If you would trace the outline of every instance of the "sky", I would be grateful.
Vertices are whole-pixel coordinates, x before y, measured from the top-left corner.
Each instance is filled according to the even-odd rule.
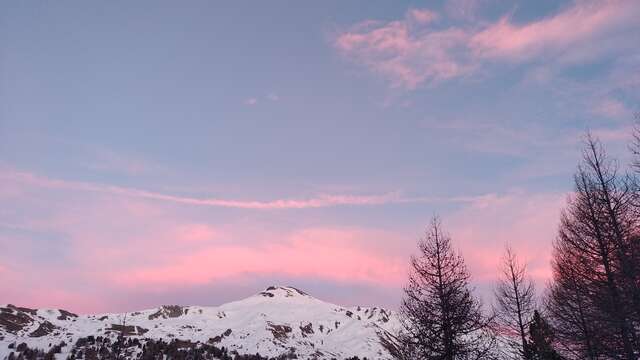
[[[410,259],[432,216],[438,215],[468,264],[477,293],[489,304],[500,258],[507,242],[521,256],[541,291],[548,277],[551,246],[580,155],[581,137],[589,130],[603,141],[610,154],[625,164],[633,117],[640,109],[640,2],[632,0],[590,1],[508,1],[504,0],[260,2],[240,1],[120,1],[96,2],[63,0],[54,2],[4,1],[0,7],[0,303],[63,309],[84,313],[131,311],[167,304],[215,305],[249,296],[272,284],[294,285],[321,299],[337,303],[398,307]]]

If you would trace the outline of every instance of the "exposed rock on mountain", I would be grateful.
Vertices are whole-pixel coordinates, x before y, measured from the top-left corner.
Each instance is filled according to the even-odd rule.
[[[395,313],[381,308],[344,307],[321,301],[294,287],[278,287],[272,286],[249,298],[215,307],[169,305],[154,309],[121,314],[77,315],[64,310],[36,309],[23,308],[11,305],[0,306],[0,359],[4,359],[19,346],[48,351],[53,347],[59,346],[60,356],[66,357],[71,353],[78,341],[88,337],[107,339],[109,343],[115,343],[119,336],[138,343],[161,340],[168,344],[175,340],[184,341],[197,349],[200,344],[226,348],[232,354],[259,354],[266,357],[293,356],[303,359],[343,359],[355,356],[371,359],[391,359],[388,347],[393,345],[393,334],[398,331],[399,322]]]

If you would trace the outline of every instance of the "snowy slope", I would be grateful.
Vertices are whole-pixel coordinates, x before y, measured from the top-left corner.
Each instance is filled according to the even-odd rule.
[[[176,338],[224,346],[241,354],[252,354],[259,353],[264,356],[276,356],[294,351],[299,358],[326,359],[356,356],[372,359],[391,359],[383,343],[400,328],[396,313],[381,308],[343,307],[321,301],[293,287],[269,287],[264,291],[245,299],[215,307],[185,306],[163,306],[159,308],[123,314],[76,315],[62,310],[33,310],[9,305],[0,307],[0,360],[9,354],[8,344],[25,342],[29,347],[46,349],[64,340],[68,344],[74,344],[78,338],[91,335],[117,337],[124,321],[126,332],[132,337],[144,337],[169,340]]]

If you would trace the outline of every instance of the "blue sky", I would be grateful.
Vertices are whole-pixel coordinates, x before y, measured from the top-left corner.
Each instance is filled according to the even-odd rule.
[[[624,164],[628,159],[626,147],[640,92],[640,51],[637,46],[639,5],[632,1],[553,1],[452,0],[431,2],[331,1],[314,3],[270,2],[108,2],[4,2],[0,8],[0,197],[5,205],[0,212],[0,280],[14,285],[0,295],[0,303],[69,308],[78,311],[111,311],[154,306],[164,302],[214,304],[256,292],[273,282],[296,285],[321,298],[342,303],[397,305],[409,255],[433,213],[438,213],[472,268],[478,289],[489,289],[496,274],[495,264],[507,240],[528,260],[533,276],[542,283],[548,274],[549,245],[580,154],[580,136],[591,129]],[[37,296],[45,288],[52,296]]]

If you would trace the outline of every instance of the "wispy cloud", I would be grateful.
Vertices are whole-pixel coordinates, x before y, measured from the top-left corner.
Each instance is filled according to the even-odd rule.
[[[65,189],[69,190],[102,193],[118,196],[133,197],[187,205],[260,210],[274,210],[320,208],[339,206],[368,206],[390,204],[415,203],[452,202],[464,202],[473,200],[473,197],[438,198],[434,197],[403,197],[399,191],[382,194],[368,195],[336,194],[324,194],[305,199],[280,199],[268,201],[248,200],[233,200],[214,198],[199,198],[180,196],[132,188],[94,183],[54,179],[40,176],[31,173],[6,170],[1,170],[0,179],[11,179],[20,183],[27,183],[41,187]]]
[[[610,33],[637,25],[636,19],[640,16],[640,3],[628,0],[612,0],[608,1],[580,1],[554,15],[524,24],[514,23],[508,15],[495,22],[473,24],[465,27],[454,26],[436,29],[430,23],[439,16],[427,10],[423,13],[414,9],[407,12],[404,19],[389,22],[365,21],[338,35],[333,44],[341,53],[390,80],[393,86],[413,89],[417,86],[469,75],[489,61],[526,62],[540,57],[552,62],[555,57],[577,60],[598,55],[599,51],[591,46],[593,41],[605,39]],[[629,38],[625,40],[625,44],[617,44],[622,37],[607,42],[607,49],[628,46]],[[471,7],[463,2],[458,8],[468,12]]]
[[[276,93],[274,92],[270,92],[272,93],[269,93],[263,97],[257,98],[259,97],[252,97],[245,99],[243,103],[248,106],[253,106],[258,105],[259,102],[260,104],[260,99],[262,99],[266,101],[272,102],[276,102],[280,100],[280,96]]]
[[[628,125],[623,127],[617,128],[608,129],[604,128],[596,129],[592,130],[592,134],[602,141],[607,142],[627,143],[632,140],[633,129],[632,125]]]
[[[438,19],[439,15],[432,11],[425,9],[410,9],[407,13],[407,19],[415,22],[419,24],[424,25],[432,22]]]
[[[249,106],[253,106],[257,104],[258,103],[258,99],[252,97],[252,98],[245,99],[244,104]]]
[[[637,2],[626,0],[614,1],[577,1],[574,5],[555,15],[525,24],[516,24],[508,17],[503,17],[496,23],[492,24],[471,36],[469,45],[476,55],[483,57],[504,58],[521,61],[536,56],[554,56],[561,52],[570,51],[573,47],[598,38],[613,30],[635,24],[640,10]]]
[[[599,115],[609,118],[616,119],[626,117],[630,117],[631,112],[621,101],[611,98],[606,98],[597,103],[593,108],[593,112]]]
[[[374,21],[366,21],[356,25],[350,31],[340,34],[335,41],[336,48],[346,56],[364,65],[373,71],[389,79],[393,86],[412,89],[423,83],[437,82],[448,79],[465,75],[473,71],[473,64],[460,58],[464,55],[464,45],[468,38],[468,34],[463,30],[454,28],[438,31],[421,30],[421,26],[414,21],[417,13],[413,10],[407,13],[405,19],[386,23],[382,23]]]

